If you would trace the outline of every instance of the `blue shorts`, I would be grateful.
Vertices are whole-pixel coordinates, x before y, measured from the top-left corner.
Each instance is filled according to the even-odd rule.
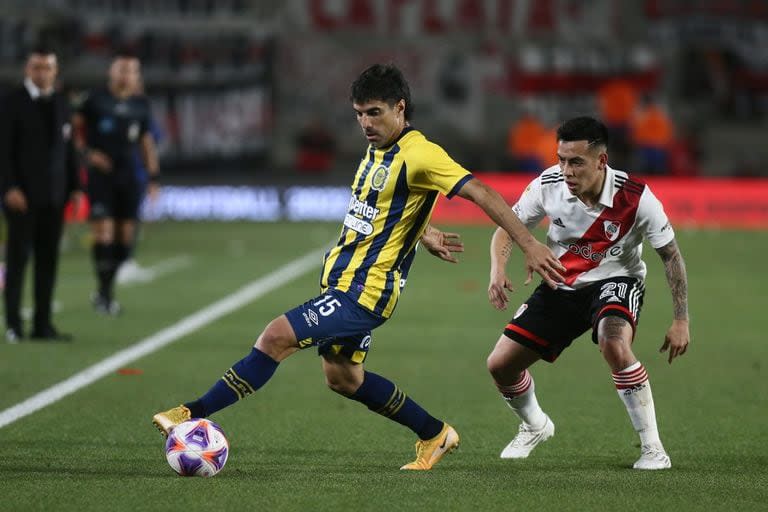
[[[384,323],[386,319],[364,308],[345,293],[335,289],[328,289],[326,292],[285,313],[293,329],[301,349],[317,346],[319,355],[332,354],[342,354],[355,363],[363,363],[369,350],[372,338],[372,330]]]

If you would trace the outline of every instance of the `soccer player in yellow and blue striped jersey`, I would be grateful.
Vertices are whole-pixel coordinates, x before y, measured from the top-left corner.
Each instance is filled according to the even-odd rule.
[[[362,306],[378,315],[388,318],[392,313],[399,297],[402,262],[414,250],[427,225],[439,193],[451,197],[473,176],[457,164],[437,145],[428,141],[422,133],[410,127],[405,127],[391,144],[383,148],[370,147],[360,164],[354,179],[349,207],[338,243],[326,254],[321,281],[322,288],[334,288],[345,292]]]
[[[366,405],[369,409],[408,427],[418,436],[416,460],[401,467],[407,470],[427,470],[458,445],[460,436],[452,426],[432,416],[391,381],[364,368],[363,363],[372,342],[372,331],[392,315],[420,241],[433,254],[447,261],[456,261],[451,252],[461,252],[462,246],[457,235],[440,231],[428,224],[439,193],[449,198],[457,195],[475,202],[518,243],[525,253],[529,281],[536,270],[553,288],[560,280],[562,267],[546,246],[536,241],[500,196],[448,156],[441,147],[431,142],[409,123],[412,106],[409,88],[401,72],[394,66],[377,64],[364,71],[352,84],[350,100],[369,145],[352,182],[349,206],[337,244],[325,255],[321,277],[321,294],[276,318],[263,330],[250,354],[236,363],[199,399],[155,415],[152,422],[166,435],[179,422],[194,417],[206,417],[256,391],[271,378],[280,362],[300,349],[317,345],[328,386],[335,392]]]

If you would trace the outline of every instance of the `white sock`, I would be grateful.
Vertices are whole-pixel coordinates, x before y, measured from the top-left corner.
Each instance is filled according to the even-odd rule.
[[[546,416],[540,407],[536,398],[534,382],[530,373],[525,369],[518,381],[512,385],[506,386],[497,385],[498,388],[507,404],[523,423],[530,425],[534,430],[542,429],[546,422]]]
[[[659,437],[651,388],[645,368],[640,362],[637,362],[618,372],[613,372],[612,376],[618,393],[626,408],[635,431],[639,434],[642,446],[657,445],[663,448]]]

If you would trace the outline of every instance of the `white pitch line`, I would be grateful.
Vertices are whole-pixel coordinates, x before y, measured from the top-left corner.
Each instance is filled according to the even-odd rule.
[[[316,249],[302,257],[289,263],[265,276],[248,284],[232,294],[208,306],[170,326],[103,360],[9,408],[0,412],[0,429],[22,418],[54,403],[128,364],[157,350],[199,329],[257,299],[277,288],[295,279],[317,264],[326,249]]]
[[[192,259],[189,255],[183,254],[181,255],[167,259],[148,267],[140,267],[134,262],[132,272],[128,272],[126,268],[122,267],[118,271],[116,279],[119,284],[128,285],[150,282],[165,274],[179,270],[191,264]]]

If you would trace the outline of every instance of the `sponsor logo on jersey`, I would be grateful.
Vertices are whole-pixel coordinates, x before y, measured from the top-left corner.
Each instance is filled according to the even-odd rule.
[[[344,221],[344,226],[358,233],[365,235],[369,235],[373,232],[373,228],[372,224],[362,219],[360,219],[350,214],[346,214]]]
[[[371,182],[371,188],[377,191],[382,191],[385,186],[390,173],[390,169],[382,165],[381,165],[372,173]]]
[[[562,228],[565,228],[565,226],[561,218],[557,217],[552,222],[553,224]]]
[[[617,221],[607,220],[603,222],[604,230],[606,237],[611,241],[615,241],[619,234],[620,233],[621,223]]]
[[[380,212],[379,209],[369,205],[366,201],[361,201],[353,196],[350,200],[349,206],[348,208],[350,213],[364,218],[373,221],[377,217]]]
[[[371,206],[365,201],[361,201],[352,195],[349,205],[349,213],[345,216],[344,225],[352,230],[367,236],[373,232],[373,227],[372,222],[380,214],[380,209]]]
[[[571,243],[567,245],[562,244],[569,251],[589,261],[598,262],[609,256],[617,256],[621,254],[622,250],[620,246],[611,246],[608,250],[604,251],[595,250],[591,244],[583,244]]]

